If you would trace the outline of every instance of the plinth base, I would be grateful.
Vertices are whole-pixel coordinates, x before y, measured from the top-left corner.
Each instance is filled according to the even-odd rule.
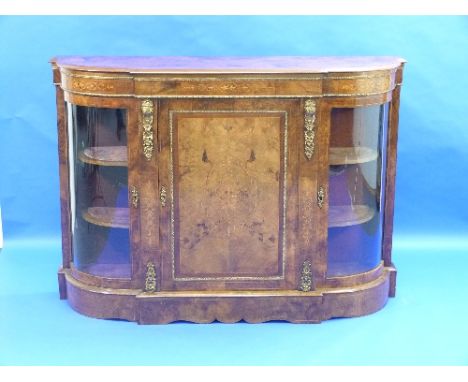
[[[222,292],[188,291],[159,292],[149,293],[133,289],[113,289],[90,286],[76,280],[68,269],[59,270],[59,279],[61,298],[67,298],[71,306],[78,312],[91,317],[135,321],[141,324],[164,324],[176,321],[186,321],[198,323],[209,323],[215,321],[231,323],[243,320],[250,323],[259,323],[274,320],[282,320],[297,323],[317,323],[335,317],[352,317],[366,315],[377,311],[385,305],[389,297],[393,296],[396,271],[393,267],[385,267],[379,277],[371,282],[351,287],[316,290],[309,292],[276,290],[272,291],[226,291]]]

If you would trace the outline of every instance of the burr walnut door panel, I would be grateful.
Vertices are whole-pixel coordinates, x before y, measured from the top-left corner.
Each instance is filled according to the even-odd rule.
[[[245,289],[295,289],[297,276],[295,228],[297,224],[297,199],[296,182],[298,170],[298,131],[302,129],[300,101],[291,100],[160,100],[158,122],[160,149],[159,183],[165,199],[161,208],[160,240],[162,248],[161,267],[161,290],[218,289],[234,290]]]

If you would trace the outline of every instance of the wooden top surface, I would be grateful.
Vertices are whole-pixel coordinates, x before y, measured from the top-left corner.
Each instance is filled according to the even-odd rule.
[[[401,58],[388,56],[323,57],[301,56],[239,57],[192,57],[182,56],[172,57],[168,56],[152,57],[126,57],[122,56],[114,57],[106,57],[65,56],[52,59],[51,62],[62,68],[92,71],[134,73],[317,73],[340,72],[355,72],[397,69],[405,60]]]

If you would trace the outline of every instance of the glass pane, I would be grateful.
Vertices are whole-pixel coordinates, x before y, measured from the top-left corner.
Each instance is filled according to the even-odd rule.
[[[332,110],[331,119],[331,130],[329,156],[329,219],[328,242],[328,277],[349,275],[368,271],[376,267],[381,261],[384,185],[383,168],[385,168],[385,140],[388,118],[388,104],[354,108],[337,108]]]
[[[131,266],[129,236],[128,181],[127,155],[126,110],[120,109],[96,108],[68,104],[68,110],[70,134],[70,185],[72,220],[73,261],[76,268],[81,271],[102,277],[131,278]]]

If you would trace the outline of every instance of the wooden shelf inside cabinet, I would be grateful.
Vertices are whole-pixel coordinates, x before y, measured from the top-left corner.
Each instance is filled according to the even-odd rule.
[[[127,167],[128,165],[127,146],[102,146],[98,147],[89,147],[85,149],[79,153],[79,158],[82,162],[90,164],[104,166],[123,167]]]
[[[378,155],[377,151],[373,149],[366,147],[330,147],[329,154],[329,165],[333,166],[337,165],[356,164],[369,162],[377,159]]]
[[[90,223],[100,226],[114,228],[120,228],[129,229],[129,208],[103,207],[90,207],[82,213],[83,219]]]
[[[114,263],[110,264],[103,264],[95,263],[97,264],[92,264],[81,266],[80,271],[86,273],[102,277],[117,278],[131,278],[131,264],[127,263],[117,264]]]
[[[366,205],[346,205],[342,206],[329,206],[329,228],[338,227],[346,227],[365,223],[372,219],[375,213],[375,210]]]

